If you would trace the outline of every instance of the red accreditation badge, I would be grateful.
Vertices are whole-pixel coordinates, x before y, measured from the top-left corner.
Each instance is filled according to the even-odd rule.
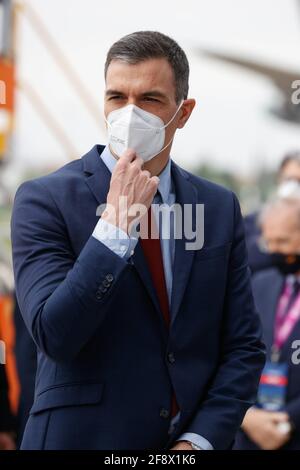
[[[279,411],[284,408],[286,400],[286,393],[288,382],[288,365],[285,363],[281,363],[267,362],[262,373],[258,391],[257,406],[268,411]]]

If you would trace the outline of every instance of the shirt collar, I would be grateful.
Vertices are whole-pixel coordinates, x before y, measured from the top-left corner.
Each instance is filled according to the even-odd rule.
[[[160,180],[158,186],[158,190],[161,196],[163,203],[168,203],[168,199],[171,191],[171,160],[169,159],[167,164],[160,174],[158,176]],[[112,154],[108,146],[106,146],[100,156],[107,167],[112,174],[112,172],[117,162],[116,158]]]

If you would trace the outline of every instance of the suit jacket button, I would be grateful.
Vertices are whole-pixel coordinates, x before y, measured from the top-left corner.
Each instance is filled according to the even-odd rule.
[[[167,357],[169,363],[171,364],[175,363],[175,358],[174,353],[170,352]]]
[[[102,295],[101,292],[97,291],[96,293],[96,297],[99,301],[100,300],[102,299]]]
[[[106,275],[105,278],[107,281],[111,283],[114,279],[114,276],[110,273]]]
[[[164,418],[165,419],[169,418],[170,414],[168,410],[163,408],[160,411],[160,417]]]
[[[99,291],[100,293],[104,293],[107,292],[108,288],[103,285],[99,287]]]
[[[111,285],[111,282],[106,279],[104,279],[102,283],[103,286],[107,288],[108,287]]]

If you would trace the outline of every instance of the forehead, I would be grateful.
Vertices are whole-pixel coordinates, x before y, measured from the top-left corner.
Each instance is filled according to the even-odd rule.
[[[175,89],[174,76],[172,68],[168,61],[163,58],[154,58],[145,60],[136,64],[130,64],[121,60],[113,60],[110,64],[107,70],[106,81],[106,88],[109,89],[119,90],[125,93],[141,94],[152,89],[160,90],[167,95],[174,94]]]
[[[287,174],[291,174],[295,173],[299,174],[300,172],[300,160],[298,161],[292,160],[288,162],[287,162],[283,168],[281,172],[283,175]]]
[[[282,234],[290,234],[291,232],[300,231],[300,221],[298,220],[299,212],[295,206],[287,207],[289,206],[279,206],[272,208],[265,218],[262,228],[265,233],[269,233],[274,232]]]

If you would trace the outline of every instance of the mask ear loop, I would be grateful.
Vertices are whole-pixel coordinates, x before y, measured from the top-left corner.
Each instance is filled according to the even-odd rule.
[[[168,123],[164,126],[158,129],[163,129],[167,127],[175,118],[177,114],[181,108],[184,101],[185,101],[183,98],[177,110],[174,115]],[[163,151],[173,142],[174,138],[174,135],[169,142],[158,152],[152,156],[151,155],[151,159],[153,158]]]
[[[174,119],[181,108],[182,105],[185,100],[183,99],[180,104],[176,112],[169,122],[166,125],[158,129],[163,129],[167,127]],[[167,144],[158,152],[152,156],[151,155],[151,159],[155,157],[160,153],[166,149],[173,141],[174,139],[174,135]]]
[[[152,157],[147,160],[146,161],[150,160],[155,157],[160,153],[166,149],[173,141],[174,139],[174,135],[171,140],[158,152],[151,156]]]
[[[147,130],[155,130],[159,131],[166,128],[175,118],[181,108],[183,103],[185,100],[186,99],[182,99],[178,107],[178,108],[173,116],[164,126],[160,127],[155,127],[149,126],[149,129]],[[110,127],[112,126],[106,118],[104,115],[104,119],[109,128]],[[172,142],[170,141],[168,145]],[[168,146],[164,147],[165,148]]]
[[[186,100],[184,99],[182,99],[178,107],[178,108],[173,116],[169,121],[169,122],[165,124],[165,125],[160,128],[157,129],[163,129],[165,128],[173,121],[180,110],[184,101]]]

